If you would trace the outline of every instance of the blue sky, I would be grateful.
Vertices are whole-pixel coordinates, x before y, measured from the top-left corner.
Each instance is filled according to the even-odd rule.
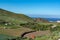
[[[60,0],[0,0],[0,8],[2,8],[16,13],[21,13],[25,14],[29,16],[36,17],[59,17],[60,19]]]

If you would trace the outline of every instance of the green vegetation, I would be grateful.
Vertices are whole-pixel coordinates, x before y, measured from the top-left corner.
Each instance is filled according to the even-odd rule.
[[[33,20],[33,19],[23,14],[18,14],[8,11],[1,9],[0,10],[0,20],[1,20],[13,23],[18,24],[20,24],[20,22],[29,22],[27,21],[32,22]]]
[[[4,34],[0,34],[0,40],[9,40],[7,39],[15,38],[15,37]]]
[[[50,30],[52,25],[53,24],[49,24],[47,25],[43,24],[33,23],[27,22],[29,23],[25,23],[19,24],[24,27],[30,28],[37,31],[40,30]]]
[[[8,11],[1,9],[0,10],[0,40],[57,40],[60,36],[60,23],[48,23],[45,19],[45,23],[40,21],[41,22],[35,22],[34,19],[27,16],[23,14],[18,14]],[[22,38],[20,37],[22,33],[29,31],[45,31],[46,30],[50,30],[51,31],[51,35],[49,36],[44,36],[46,35],[42,36],[38,36],[34,38],[36,39],[26,38]],[[52,28],[53,25],[56,25],[56,27]],[[43,18],[42,20],[44,21]],[[13,38],[13,36],[14,36],[14,37]]]

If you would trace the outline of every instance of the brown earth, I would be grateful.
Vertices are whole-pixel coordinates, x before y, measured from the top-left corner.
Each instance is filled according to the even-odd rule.
[[[48,30],[44,31],[38,31],[30,33],[29,33],[23,36],[26,37],[31,38],[32,36],[36,36],[34,37],[38,36],[42,36],[47,35],[47,36],[51,34],[52,33]]]
[[[35,18],[35,22],[45,22],[49,23],[49,21],[43,18]]]
[[[4,34],[12,36],[21,36],[22,33],[27,32],[32,30],[28,28],[24,28],[14,29],[6,29],[0,28],[0,34]]]

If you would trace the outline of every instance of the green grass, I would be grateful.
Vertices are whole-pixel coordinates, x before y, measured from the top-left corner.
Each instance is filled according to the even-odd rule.
[[[0,34],[0,40],[5,40],[10,39],[15,37],[3,34]]]
[[[23,14],[19,14],[12,12],[5,10],[0,8],[0,18],[1,20],[10,21],[10,22],[13,21],[18,21],[16,22],[25,21],[30,21],[30,22],[34,20],[28,16]]]
[[[60,37],[58,32],[57,31],[53,32],[50,36],[47,36],[37,37],[33,40],[56,40]]]

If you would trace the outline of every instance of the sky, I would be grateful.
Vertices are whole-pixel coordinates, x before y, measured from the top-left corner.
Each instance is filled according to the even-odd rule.
[[[11,11],[16,13],[20,13],[33,17],[55,17],[60,18],[60,0],[0,0],[0,8]]]

